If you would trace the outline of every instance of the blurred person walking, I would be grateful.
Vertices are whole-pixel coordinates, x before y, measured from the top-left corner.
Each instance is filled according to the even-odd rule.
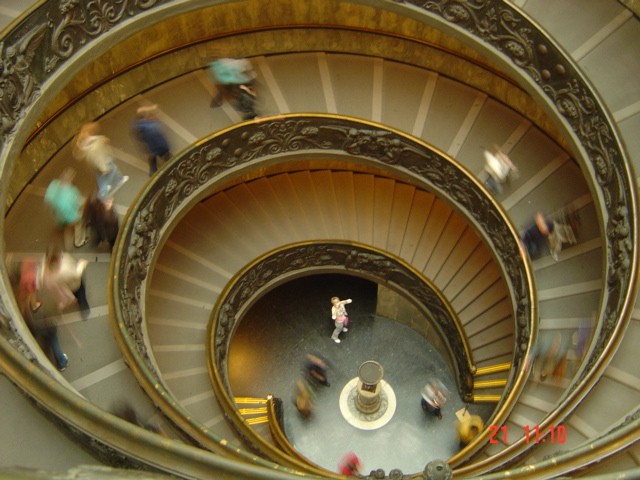
[[[64,371],[68,367],[69,359],[67,355],[63,350],[60,343],[57,330],[57,326],[53,323],[51,319],[31,318],[26,321],[29,329],[40,345],[42,349],[50,358],[53,357],[57,367],[60,371]]]
[[[136,112],[137,116],[132,128],[136,137],[144,146],[148,154],[149,170],[149,176],[151,176],[158,170],[158,160],[166,162],[172,155],[169,143],[164,131],[164,127],[158,119],[157,116],[158,105],[152,105],[139,107]]]
[[[304,368],[305,375],[308,381],[312,385],[320,385],[328,387],[330,386],[327,377],[327,362],[318,355],[307,354],[305,359]]]
[[[462,419],[456,421],[456,430],[461,448],[467,445],[481,432],[484,427],[484,424],[480,416],[476,415],[472,415],[467,412],[466,411]]]
[[[534,215],[533,220],[527,227],[522,235],[521,239],[531,259],[534,260],[540,257],[545,251],[549,251],[549,236],[554,232],[554,225],[552,221],[547,218],[542,212],[536,212]]]
[[[86,202],[83,214],[83,220],[85,227],[91,229],[95,233],[97,246],[104,242],[108,243],[110,250],[113,248],[119,231],[119,217],[113,205],[113,199],[109,198],[102,201],[95,192]]]
[[[518,170],[511,160],[497,145],[493,145],[491,149],[484,150],[483,154],[485,161],[484,170],[486,174],[485,184],[494,194],[498,195],[502,193],[504,185],[508,183],[509,179],[518,175]]]
[[[210,63],[208,70],[218,90],[217,94],[213,99],[211,103],[212,107],[220,106],[225,99],[231,101],[236,109],[243,115],[243,120],[247,120],[256,118],[255,103],[257,96],[254,86],[254,82],[256,75],[249,59],[219,58]]]
[[[45,262],[43,274],[43,285],[50,293],[55,301],[59,312],[62,313],[66,308],[76,302],[80,308],[83,319],[87,319],[90,312],[90,307],[87,300],[84,278],[84,273],[88,264],[88,260],[77,260],[72,255],[63,252],[55,248],[50,248],[45,258]]]
[[[344,475],[353,476],[362,474],[362,469],[361,462],[358,456],[353,452],[348,452],[341,460],[338,467],[338,472]]]
[[[76,173],[74,169],[70,168],[66,168],[62,173],[59,178],[52,181],[47,188],[44,199],[45,203],[50,207],[53,213],[55,222],[57,226],[62,232],[64,245],[68,250],[72,243],[77,247],[82,246],[86,241],[83,225],[81,221],[83,208],[85,200],[78,189],[73,183]]]
[[[43,303],[39,299],[39,292],[41,285],[41,276],[42,262],[33,257],[17,258],[12,252],[5,255],[5,264],[11,285],[13,289],[19,309],[26,319],[27,315],[40,309]]]
[[[85,161],[95,170],[98,187],[98,197],[103,201],[112,196],[130,177],[123,175],[115,164],[113,155],[109,140],[106,136],[99,134],[100,128],[98,122],[90,122],[83,125],[75,140],[73,153],[76,158]]]
[[[296,391],[294,399],[294,403],[298,411],[303,418],[308,421],[311,420],[313,409],[312,393],[305,382],[301,379],[297,379],[295,383]]]
[[[442,413],[441,411],[450,396],[450,392],[440,380],[436,379],[432,379],[424,386],[421,395],[421,406],[424,411],[435,416],[440,420],[442,420]]]
[[[62,371],[68,367],[68,357],[62,349],[58,337],[56,325],[51,318],[43,318],[36,313],[43,304],[38,298],[38,294],[43,283],[43,263],[33,258],[25,258],[20,263],[19,272],[17,302],[26,324],[34,337],[41,346],[42,350],[55,361],[58,369]]]

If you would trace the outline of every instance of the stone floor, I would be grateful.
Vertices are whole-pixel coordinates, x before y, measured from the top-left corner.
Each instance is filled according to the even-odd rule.
[[[286,433],[295,447],[312,462],[334,472],[340,459],[346,452],[353,451],[360,457],[365,472],[381,468],[388,472],[396,467],[406,473],[421,472],[429,461],[448,458],[459,450],[454,427],[455,412],[465,406],[457,393],[453,375],[446,363],[424,337],[407,327],[374,314],[376,285],[361,279],[337,275],[315,275],[280,286],[262,298],[245,318],[236,333],[230,352],[229,365],[233,395],[263,397],[270,393],[284,400]],[[395,398],[395,411],[390,419],[379,428],[366,430],[353,425],[340,410],[340,398],[345,386],[357,376],[359,365],[368,360],[375,360],[384,367],[384,379]],[[292,401],[295,380],[301,377],[301,369],[306,353],[317,353],[329,361],[329,387],[317,387],[315,395],[315,407],[312,419],[306,422],[298,413]],[[453,394],[443,410],[443,421],[424,414],[420,406],[420,391],[428,379],[434,376],[442,380]],[[354,300],[348,307],[351,322],[347,333],[342,333],[342,343],[336,344],[330,338],[333,326],[330,316],[330,298],[335,295]],[[492,406],[470,406],[469,410],[487,419],[490,414]]]

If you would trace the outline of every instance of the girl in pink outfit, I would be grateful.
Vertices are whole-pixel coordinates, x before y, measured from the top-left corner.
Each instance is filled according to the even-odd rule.
[[[341,332],[347,332],[349,328],[346,328],[348,324],[348,314],[345,307],[346,304],[352,303],[352,299],[340,300],[340,297],[332,297],[331,301],[332,305],[332,318],[335,323],[335,328],[331,337],[335,343],[340,343],[341,341],[338,337]]]

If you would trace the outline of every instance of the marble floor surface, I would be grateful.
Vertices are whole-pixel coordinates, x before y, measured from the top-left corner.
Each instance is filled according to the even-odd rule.
[[[458,442],[454,428],[455,412],[465,407],[457,392],[453,375],[445,361],[424,337],[408,327],[374,314],[377,287],[373,283],[353,277],[327,274],[298,279],[274,289],[257,302],[237,330],[230,350],[229,369],[232,391],[235,396],[265,397],[269,393],[283,400],[286,434],[295,447],[310,461],[331,471],[336,471],[340,459],[346,452],[353,451],[360,457],[365,472],[381,468],[388,472],[395,468],[407,473],[421,472],[428,462],[437,459],[445,460],[458,451]],[[375,360],[384,367],[384,379],[395,398],[395,411],[389,421],[379,428],[364,430],[347,421],[340,408],[340,397],[344,387],[357,376],[359,366],[367,360]],[[293,402],[295,380],[301,377],[304,360],[307,353],[320,354],[330,365],[328,372],[329,387],[318,387],[315,391],[313,416],[310,421],[304,420],[298,413]],[[425,414],[420,407],[420,390],[431,376],[443,381],[453,394],[444,408],[442,421]],[[350,316],[349,332],[341,334],[342,342],[336,345],[330,338],[332,329],[330,297],[353,298],[353,303],[347,306]],[[487,419],[491,412],[492,405],[470,405],[469,410]]]

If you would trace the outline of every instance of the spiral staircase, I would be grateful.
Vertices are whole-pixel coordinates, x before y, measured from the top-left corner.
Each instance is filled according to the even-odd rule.
[[[640,29],[631,9],[614,1],[556,4],[527,0],[504,5],[500,2],[426,2],[429,15],[406,2],[334,2],[288,11],[287,1],[273,3],[274,12],[260,11],[261,2],[164,2],[135,8],[67,59],[58,52],[58,62],[69,63],[50,78],[52,95],[32,98],[33,109],[13,118],[19,129],[4,128],[3,196],[5,200],[4,251],[18,256],[41,255],[52,236],[52,223],[41,203],[46,185],[71,161],[70,140],[80,122],[97,117],[115,147],[119,166],[131,179],[116,195],[116,208],[127,220],[113,256],[102,247],[83,246],[73,253],[91,261],[87,276],[92,314],[86,322],[73,310],[62,316],[61,340],[72,361],[66,372],[58,373],[33,343],[9,296],[4,294],[2,373],[2,432],[19,445],[1,465],[60,470],[97,462],[194,478],[285,478],[333,475],[275,447],[262,425],[247,426],[225,408],[224,357],[217,365],[215,319],[239,278],[266,256],[316,242],[378,251],[425,279],[445,298],[464,335],[476,372],[513,362],[506,387],[503,372],[487,376],[497,406],[490,423],[504,425],[510,439],[493,443],[489,431],[451,460],[455,476],[550,478],[563,475],[639,474],[638,417],[640,378],[633,353],[639,330],[636,296],[636,181],[624,162],[634,166],[640,156],[637,132],[640,90],[631,79],[640,69],[635,49]],[[571,203],[582,219],[578,243],[563,250],[557,261],[546,255],[530,263],[535,285],[531,344],[518,351],[520,310],[505,266],[512,251],[500,251],[469,213],[441,197],[439,190],[388,164],[365,161],[364,156],[307,149],[307,158],[272,159],[229,175],[191,198],[150,243],[134,244],[140,213],[175,171],[168,168],[149,181],[142,151],[129,131],[137,106],[156,102],[178,159],[195,159],[199,147],[249,136],[286,121],[332,122],[345,117],[362,131],[404,135],[455,160],[475,188],[482,189],[482,149],[496,142],[511,156],[521,172],[496,199],[495,209],[511,222],[504,229],[513,236],[527,225],[536,209],[552,213]],[[558,91],[550,102],[533,83],[550,84],[560,72],[545,70],[544,55],[533,76],[517,75],[504,54],[515,34],[495,38],[481,18],[507,22],[518,6],[553,36],[597,88],[619,133],[605,132],[594,150],[587,117],[595,111],[582,90]],[[221,50],[249,55],[257,69],[261,119],[243,124],[230,104],[211,109],[212,84],[201,67]],[[127,257],[138,257],[132,246],[153,251],[152,271],[144,282],[142,327],[116,316]],[[558,334],[571,341],[564,347],[569,366],[557,381],[542,380],[533,359],[533,344],[548,342]],[[192,33],[192,41],[162,39],[162,18],[187,18],[199,10],[224,24]],[[161,426],[163,437],[109,415],[110,404],[124,396],[139,409],[140,416]],[[24,37],[38,21],[40,9],[66,19],[94,9],[70,5],[66,12],[45,1],[25,14],[34,24],[16,22],[10,26]],[[153,55],[116,62],[126,35],[145,32]],[[525,426],[565,426],[567,442],[524,442]],[[84,193],[92,189],[90,172],[75,164],[82,174],[77,183]],[[610,154],[617,168],[612,175],[593,152]],[[589,348],[583,357],[575,347],[588,324]],[[93,451],[91,457],[59,431],[56,425]],[[573,95],[582,110],[574,115],[565,99]],[[523,384],[512,402],[503,400],[520,380]],[[631,178],[630,197],[624,197],[625,174]],[[620,141],[626,150],[618,157],[612,145]],[[266,17],[241,17],[244,8]],[[477,15],[476,22],[460,17],[462,11]],[[105,61],[91,64],[90,57],[103,54]],[[286,12],[285,20],[270,18]]]

